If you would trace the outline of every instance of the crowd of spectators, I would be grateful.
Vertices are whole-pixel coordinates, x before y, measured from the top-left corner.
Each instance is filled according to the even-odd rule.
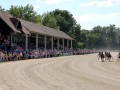
[[[0,60],[1,62],[5,61],[9,61],[22,60],[30,59],[43,58],[54,57],[68,55],[75,55],[88,54],[96,52],[92,50],[78,49],[73,50],[71,49],[59,50],[53,49],[55,50],[47,49],[49,50],[39,49],[38,50],[32,49],[24,50],[24,43],[22,42],[16,42],[16,41],[12,43],[8,42],[10,41],[6,39],[5,38],[3,42],[1,42],[0,47]],[[34,44],[33,46],[35,46]]]

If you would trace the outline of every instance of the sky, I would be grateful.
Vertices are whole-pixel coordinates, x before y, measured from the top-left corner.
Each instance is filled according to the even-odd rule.
[[[111,24],[115,24],[117,26],[115,27],[120,27],[120,0],[0,0],[0,6],[2,6],[2,8],[8,9],[12,6],[11,5],[17,6],[15,5],[19,5],[26,6],[28,4],[32,5],[37,13],[42,15],[44,13],[55,10],[56,9],[64,10],[68,10],[73,16],[76,20],[78,24],[80,24],[82,29],[85,29],[90,30],[94,27],[99,25],[102,26],[107,26]]]

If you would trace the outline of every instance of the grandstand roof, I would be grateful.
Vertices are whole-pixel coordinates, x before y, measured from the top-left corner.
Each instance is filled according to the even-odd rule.
[[[16,22],[13,23],[11,20],[11,18],[18,19],[19,22],[20,20],[20,22],[22,29],[23,32],[28,34],[32,33],[36,33],[48,36],[50,36],[66,39],[73,40],[73,38],[72,38],[62,31],[47,27],[42,25],[36,24],[35,23],[24,20],[17,18],[16,18],[9,14],[4,12],[0,12],[0,17],[11,29],[15,32],[19,32],[20,34],[20,31],[16,29],[15,25],[14,24],[14,23],[18,23]],[[16,21],[15,19],[14,21]]]
[[[27,28],[30,32],[42,34],[43,35],[56,37],[61,38],[73,40],[72,38],[62,31],[51,28],[38,24],[35,24],[31,22],[23,20],[20,19],[21,22],[23,26]]]
[[[3,12],[0,12],[0,17],[11,29],[15,32],[19,32],[20,34],[20,31],[16,30],[16,29],[13,24],[10,20],[10,18],[13,18],[11,15]]]
[[[17,25],[19,21],[20,20],[16,18],[9,14],[5,12],[0,12],[0,17],[13,31],[14,32],[21,33],[23,32],[24,33],[30,34],[30,32],[21,25],[22,31],[22,32],[21,31],[17,29]]]

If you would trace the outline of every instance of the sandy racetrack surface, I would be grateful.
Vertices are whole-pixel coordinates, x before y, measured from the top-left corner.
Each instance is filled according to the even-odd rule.
[[[97,54],[82,55],[72,56],[67,56],[51,58],[41,59],[28,60],[11,62],[0,63],[0,90],[120,90],[120,62],[116,61],[117,55],[117,53],[112,53],[114,60],[113,62],[107,62],[109,61],[103,62],[101,62],[97,60]]]

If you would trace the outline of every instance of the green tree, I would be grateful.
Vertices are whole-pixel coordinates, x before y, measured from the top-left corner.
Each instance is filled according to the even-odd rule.
[[[61,10],[57,9],[54,11],[52,11],[48,13],[45,13],[48,15],[44,15],[45,17],[43,19],[44,25],[47,25],[45,23],[46,21],[48,26],[49,24],[49,19],[50,21],[52,17],[52,21],[54,21],[53,26],[55,25],[59,27],[60,30],[68,34],[73,27],[75,24],[76,26],[76,21],[73,16],[70,12],[66,10]]]
[[[57,22],[53,14],[45,13],[47,14],[43,14],[42,17],[43,17],[42,20],[42,24],[49,27],[57,29],[59,29],[59,26],[57,26]]]
[[[120,39],[119,41],[120,37],[120,32],[119,28],[115,28],[117,27],[113,24],[114,25],[105,26],[101,27],[103,26],[97,26],[93,28],[90,32],[88,36],[88,41],[89,47],[99,49],[99,48],[108,49],[114,49],[118,48],[120,43],[119,44]]]
[[[77,24],[69,31],[69,35],[72,36],[73,36],[74,40],[75,40],[73,45],[75,48],[79,48],[82,47],[82,49],[84,44],[81,42],[80,41],[81,26],[78,24]]]
[[[76,25],[76,21],[73,16],[70,12],[66,10],[62,10],[56,9],[57,10],[53,11],[53,15],[54,14],[57,21],[58,26],[60,26],[60,30],[65,31],[63,32],[68,33],[73,26]]]
[[[15,17],[23,19],[29,21],[36,23],[41,23],[41,19],[42,19],[41,15],[38,15],[34,10],[33,6],[28,4],[27,5],[23,7],[24,6],[14,6],[12,5],[10,9],[9,8],[8,12]]]
[[[88,48],[89,44],[88,43],[88,35],[90,32],[90,30],[87,30],[83,29],[82,31],[81,29],[80,37],[81,38],[79,38],[81,43],[85,43],[83,45],[85,46],[82,48]]]

